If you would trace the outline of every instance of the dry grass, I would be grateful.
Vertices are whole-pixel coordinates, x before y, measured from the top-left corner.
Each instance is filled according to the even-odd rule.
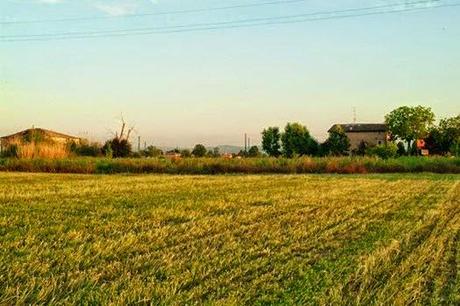
[[[458,176],[414,175],[322,176],[318,175],[244,176],[104,176],[25,174],[0,174],[0,304],[203,304],[378,304],[458,304],[460,300],[460,185]]]
[[[27,143],[23,142],[17,142],[9,144],[12,145],[17,146],[17,157],[23,159],[41,158],[54,159],[59,159],[66,158],[70,156],[70,152],[66,144],[62,144],[50,142],[38,142],[40,143],[32,142]]]

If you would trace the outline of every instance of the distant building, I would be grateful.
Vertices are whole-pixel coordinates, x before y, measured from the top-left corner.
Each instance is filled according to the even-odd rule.
[[[233,158],[233,154],[231,153],[223,153],[221,156],[222,158],[227,159],[231,159]]]
[[[174,159],[181,158],[182,156],[182,155],[178,149],[176,149],[172,150],[166,151],[164,156],[168,158],[170,158]]]
[[[361,142],[365,142],[368,146],[373,146],[387,143],[388,137],[388,128],[386,124],[368,123],[354,123],[352,124],[337,124],[341,126],[350,141],[350,151],[358,149]],[[327,131],[330,132],[335,125]]]
[[[81,138],[68,135],[49,130],[38,128],[32,128],[8,136],[0,137],[0,152],[13,146],[17,148],[26,155],[31,156],[43,155],[45,153],[36,153],[39,151],[45,151],[44,147],[54,147],[55,149],[53,154],[57,154],[56,152],[60,151],[59,155],[65,155],[66,148],[68,144],[74,143],[78,145],[82,142]],[[56,148],[62,148],[59,150]]]
[[[66,144],[72,142],[79,144],[81,142],[81,138],[64,134],[49,130],[38,128],[33,128],[31,129],[27,129],[23,131],[10,135],[2,137],[0,139],[2,146],[6,146],[10,144],[17,144],[35,142],[53,142],[57,144]]]

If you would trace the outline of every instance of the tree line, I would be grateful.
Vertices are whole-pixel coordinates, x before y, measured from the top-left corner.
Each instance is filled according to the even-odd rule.
[[[385,122],[388,128],[390,139],[386,144],[371,146],[364,141],[354,150],[350,152],[350,142],[343,128],[339,125],[335,125],[329,132],[328,137],[322,144],[312,137],[307,127],[299,123],[287,123],[282,133],[278,127],[268,127],[262,131],[262,149],[271,157],[283,156],[289,158],[296,156],[330,156],[355,155],[373,155],[385,158],[407,155],[416,155],[420,153],[415,141],[422,139],[425,141],[425,149],[429,150],[430,154],[460,156],[460,115],[440,120],[439,124],[435,125],[435,116],[431,108],[420,106],[411,107],[403,106],[392,111],[385,116]]]
[[[402,105],[384,116],[390,137],[386,143],[380,145],[372,146],[363,141],[358,147],[350,152],[350,141],[342,127],[336,124],[329,130],[327,139],[321,143],[312,136],[307,127],[299,123],[287,123],[283,131],[277,126],[268,127],[262,131],[262,152],[258,146],[253,146],[247,150],[243,150],[232,156],[249,157],[258,157],[263,156],[292,158],[298,156],[336,156],[355,155],[362,156],[367,155],[385,158],[407,155],[416,155],[420,153],[415,141],[422,139],[425,141],[425,148],[433,155],[447,155],[460,156],[460,114],[454,117],[441,119],[438,124],[435,124],[435,115],[431,108],[422,106],[411,107]],[[73,151],[78,155],[115,157],[159,157],[168,154],[176,154],[182,157],[218,157],[222,156],[218,148],[208,149],[202,144],[195,145],[193,149],[176,149],[166,152],[154,146],[150,146],[137,152],[133,152],[129,138],[133,128],[127,129],[123,120],[120,132],[100,146],[96,143],[91,144],[85,143],[74,147]]]

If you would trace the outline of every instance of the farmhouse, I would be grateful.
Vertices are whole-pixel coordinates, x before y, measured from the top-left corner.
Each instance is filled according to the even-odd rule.
[[[355,123],[351,124],[337,124],[341,126],[350,141],[350,150],[354,150],[358,148],[361,142],[365,142],[367,145],[372,146],[383,144],[387,142],[388,136],[388,129],[386,124],[376,123]],[[335,125],[328,130],[331,131]]]
[[[182,154],[176,149],[174,150],[170,150],[165,152],[165,157],[171,158],[173,159],[177,158],[181,158],[182,156]]]
[[[82,140],[80,138],[64,134],[49,130],[38,128],[33,128],[31,129],[27,129],[23,131],[10,135],[2,137],[0,139],[2,146],[6,146],[12,144],[17,144],[35,142],[52,142],[58,144],[66,144],[72,142],[79,144]]]

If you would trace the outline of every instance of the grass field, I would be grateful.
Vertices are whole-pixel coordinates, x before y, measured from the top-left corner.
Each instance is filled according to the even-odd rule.
[[[342,176],[336,175],[260,175],[244,176],[96,175],[0,173],[0,304],[153,304],[402,304],[460,304],[460,176],[427,174]]]

